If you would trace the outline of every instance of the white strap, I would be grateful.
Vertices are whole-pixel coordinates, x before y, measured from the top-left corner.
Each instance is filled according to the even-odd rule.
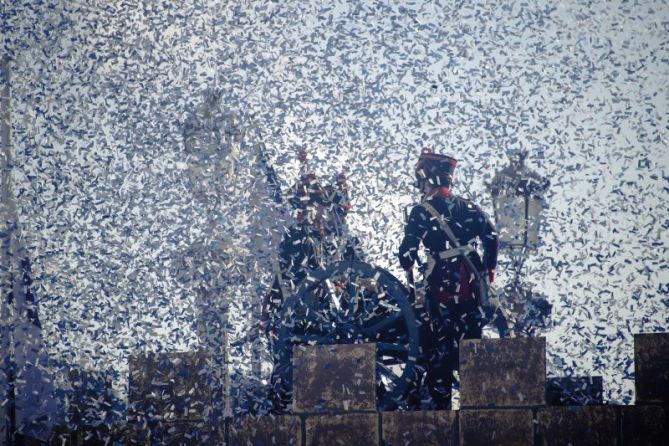
[[[440,259],[444,260],[466,254],[475,251],[474,247],[468,244],[463,246],[462,246],[442,251],[438,253]]]
[[[425,201],[421,202],[421,204],[438,222],[441,228],[446,234],[449,241],[456,248],[454,249],[462,248],[459,243],[457,238],[446,222],[441,214],[430,204]],[[462,255],[464,260],[468,265],[474,274],[478,281],[480,286],[482,304],[487,305],[488,303],[488,284],[479,271],[478,271],[469,257],[464,251],[457,254]]]
[[[439,223],[441,228],[446,234],[451,244],[457,248],[461,247],[457,238],[448,225],[441,214],[430,204],[425,201],[424,200],[421,204],[433,217],[437,219]]]

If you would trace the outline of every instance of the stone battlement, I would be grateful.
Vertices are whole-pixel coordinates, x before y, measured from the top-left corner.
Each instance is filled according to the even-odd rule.
[[[211,397],[210,381],[204,371],[207,355],[195,353],[136,357],[131,360],[131,417],[127,425],[117,432],[106,430],[104,440],[88,434],[60,436],[51,444],[106,444],[144,445],[149,444],[182,445],[292,445],[296,446],[329,445],[523,445],[540,446],[573,444],[604,445],[664,445],[669,433],[669,333],[635,335],[636,406],[602,405],[602,378],[546,378],[546,347],[544,338],[463,340],[460,349],[460,411],[402,411],[380,412],[376,410],[375,344],[296,346],[294,357],[293,414],[277,416],[251,416],[229,419],[215,427],[207,421],[210,414],[200,413]]]

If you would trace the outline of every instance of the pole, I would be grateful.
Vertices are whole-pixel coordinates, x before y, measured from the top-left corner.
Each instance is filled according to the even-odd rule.
[[[16,422],[14,381],[15,377],[12,354],[13,346],[12,337],[13,315],[10,306],[10,297],[14,294],[18,285],[12,273],[17,271],[13,255],[16,248],[13,220],[16,211],[11,191],[11,165],[12,161],[10,143],[10,91],[9,60],[7,56],[3,55],[0,60],[0,85],[1,89],[0,106],[0,205],[0,324],[0,342],[2,354],[0,365],[0,394],[7,403],[0,408],[0,437],[3,445],[13,446],[15,440]]]

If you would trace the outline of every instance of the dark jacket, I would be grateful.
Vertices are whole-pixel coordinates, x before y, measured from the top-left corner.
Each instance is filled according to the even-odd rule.
[[[283,301],[288,296],[283,296],[283,290],[290,292],[300,285],[309,272],[319,268],[322,254],[318,251],[322,243],[322,238],[318,231],[306,225],[296,224],[290,227],[279,247],[279,260],[278,265],[279,271],[275,271],[273,283],[269,295],[269,307],[280,307]]]
[[[320,259],[319,246],[322,242],[322,237],[318,231],[305,225],[297,225],[291,226],[288,233],[280,245],[279,250],[279,255],[280,269],[284,280],[298,284],[305,278],[309,270],[314,270],[320,266]]]
[[[278,266],[281,283],[275,271],[274,280],[269,295],[269,307],[279,308],[287,296],[283,296],[283,292],[290,293],[296,290],[309,273],[320,268],[326,268],[336,260],[362,260],[359,240],[355,238],[347,239],[343,247],[337,246],[337,237],[324,237],[312,226],[298,223],[290,227],[279,247],[279,262]]]
[[[429,286],[433,293],[438,291],[441,295],[454,295],[459,293],[462,286],[473,281],[462,255],[444,259],[439,259],[439,253],[454,247],[441,227],[438,221],[419,203],[412,208],[405,230],[405,235],[399,250],[400,265],[407,271],[418,259],[418,249],[421,241],[435,262],[434,267],[428,281]],[[470,201],[454,195],[442,196],[433,196],[427,200],[443,217],[461,245],[482,243],[483,260],[476,251],[467,254],[479,271],[490,271],[496,268],[497,260],[498,238],[493,225],[489,218],[480,208]]]

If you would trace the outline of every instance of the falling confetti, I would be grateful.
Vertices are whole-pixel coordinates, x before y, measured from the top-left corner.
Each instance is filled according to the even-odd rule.
[[[362,245],[366,261],[403,278],[396,256],[403,227],[402,208],[420,199],[411,185],[413,165],[425,145],[460,159],[454,190],[493,212],[486,185],[514,152],[528,150],[528,164],[551,181],[540,249],[527,262],[527,280],[553,305],[552,323],[546,330],[549,376],[603,376],[604,401],[627,404],[633,400],[632,333],[666,331],[669,324],[669,211],[669,111],[669,9],[663,1],[597,3],[565,2],[347,2],[343,1],[259,2],[66,2],[13,0],[4,6],[2,36],[11,76],[11,139],[14,161],[1,175],[10,175],[22,238],[31,260],[34,292],[55,387],[64,387],[71,367],[112,372],[114,398],[126,398],[130,354],[214,349],[214,361],[227,361],[231,386],[238,396],[268,381],[263,337],[256,330],[262,297],[272,282],[272,266],[285,230],[293,222],[289,211],[276,202],[265,168],[273,167],[276,185],[285,191],[299,178],[298,152],[305,148],[317,175],[329,181],[339,172],[346,172],[353,204],[347,223]],[[499,271],[499,283],[509,281],[510,273]]]

